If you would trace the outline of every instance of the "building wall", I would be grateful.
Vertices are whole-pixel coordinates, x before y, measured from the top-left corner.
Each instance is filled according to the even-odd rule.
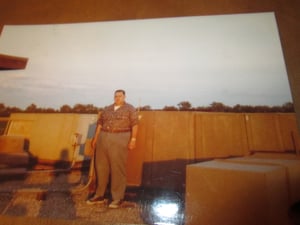
[[[123,20],[131,19],[154,18],[184,16],[207,15],[242,13],[264,12],[269,11],[275,12],[285,59],[295,107],[297,116],[298,128],[300,127],[300,63],[300,47],[299,43],[300,37],[299,25],[300,17],[300,1],[294,0],[225,0],[128,0],[88,0],[84,1],[80,0],[59,0],[45,1],[29,0],[25,1],[21,0],[1,0],[0,15],[0,33],[4,24],[38,24],[61,23],[89,22],[94,21]]]

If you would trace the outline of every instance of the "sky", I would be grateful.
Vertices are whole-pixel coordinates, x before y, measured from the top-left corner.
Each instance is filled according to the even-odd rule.
[[[166,106],[174,106],[183,101],[189,101],[193,107],[208,106],[213,102],[221,102],[226,105],[233,106],[237,104],[246,105],[281,105],[292,100],[286,69],[274,12],[263,13],[180,17],[167,18],[84,23],[40,25],[5,25],[0,38],[0,53],[29,58],[26,69],[20,70],[0,71],[0,102],[8,106],[16,106],[24,109],[33,103],[40,107],[59,109],[62,105],[89,104],[101,107],[112,104],[114,90],[123,88],[126,92],[126,101],[137,107],[149,105],[153,109],[160,109]]]

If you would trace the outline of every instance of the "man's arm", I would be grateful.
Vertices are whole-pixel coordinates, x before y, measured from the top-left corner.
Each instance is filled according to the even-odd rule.
[[[91,147],[94,149],[96,146],[97,139],[101,131],[102,126],[98,124],[93,138],[91,143]]]
[[[128,146],[128,149],[132,150],[133,149],[136,147],[136,140],[138,129],[138,125],[135,125],[132,127],[131,136]]]

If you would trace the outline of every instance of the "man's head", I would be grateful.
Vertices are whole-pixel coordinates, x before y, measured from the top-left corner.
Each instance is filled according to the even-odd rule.
[[[115,105],[118,105],[116,106],[124,104],[126,95],[125,96],[125,91],[120,89],[118,91],[117,89],[114,93],[114,101]]]

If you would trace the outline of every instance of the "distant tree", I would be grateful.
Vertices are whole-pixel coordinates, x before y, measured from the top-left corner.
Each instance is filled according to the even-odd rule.
[[[60,112],[63,113],[71,113],[72,111],[72,110],[71,106],[70,106],[66,104],[60,107]]]
[[[189,101],[183,101],[177,104],[178,107],[172,106],[166,106],[161,110],[168,111],[191,111],[216,112],[225,112],[248,113],[253,113],[257,112],[268,113],[274,112],[291,113],[295,112],[293,102],[287,102],[280,106],[254,105],[242,105],[238,104],[232,107],[225,105],[220,102],[213,102],[208,106],[200,106],[193,108]],[[35,113],[59,113],[57,112],[66,113],[97,113],[104,109],[96,107],[92,104],[76,104],[72,107],[66,104],[61,106],[59,110],[56,110],[52,108],[39,108],[36,104],[32,103],[24,110],[17,107],[7,107],[4,103],[0,103],[0,116],[8,116],[12,113],[24,112]],[[150,105],[146,105],[139,108],[139,110],[144,111],[148,111],[152,110]]]
[[[211,111],[210,107],[203,106],[199,106],[193,109],[196,111],[207,112]]]
[[[6,111],[6,107],[5,104],[1,103],[0,104],[0,114],[4,113]]]
[[[192,106],[190,102],[186,101],[183,101],[177,104],[179,108],[180,111],[187,111],[191,110]]]
[[[75,113],[98,113],[101,109],[102,108],[98,108],[92,104],[85,104],[87,105],[81,104],[75,104],[73,108],[72,107],[72,112]]]
[[[21,108],[15,107],[7,107],[6,111],[9,113],[14,113],[21,112],[24,110],[19,109]]]
[[[218,112],[224,112],[226,111],[226,107],[223,103],[219,102],[214,102],[210,104],[211,110],[211,111]]]
[[[55,113],[58,111],[52,108],[46,108],[41,110],[43,111],[41,112],[48,113]]]
[[[89,104],[85,105],[85,113],[98,113],[99,109],[92,104]]]
[[[287,102],[283,104],[282,107],[283,112],[295,112],[294,105],[292,102]]]
[[[0,104],[0,111],[2,111],[6,109],[6,108],[5,104],[1,103]]]
[[[243,105],[242,108],[242,112],[247,112],[251,113],[255,112],[254,107],[249,105]]]
[[[32,104],[28,106],[25,110],[25,112],[31,112],[29,113],[37,112],[37,108],[38,109],[36,105],[32,103]]]
[[[85,113],[85,106],[82,104],[75,104],[73,107],[72,112],[77,113]]]
[[[7,117],[11,114],[10,113],[8,109],[5,105],[6,104],[0,103],[0,116],[3,117]]]
[[[151,106],[147,105],[145,106],[143,106],[138,109],[141,111],[151,111]]]
[[[238,105],[235,105],[232,109],[233,112],[238,112],[236,113],[240,112],[243,112],[243,109],[241,105],[240,104],[236,104]]]
[[[269,112],[283,112],[283,108],[280,106],[271,106],[273,107],[269,107]]]
[[[165,111],[179,111],[177,110],[179,109],[174,106],[166,106],[162,109]]]
[[[271,112],[272,111],[270,107],[265,105],[257,105],[259,106],[254,106],[253,108],[254,110],[252,111],[257,112],[266,112],[264,113]]]

